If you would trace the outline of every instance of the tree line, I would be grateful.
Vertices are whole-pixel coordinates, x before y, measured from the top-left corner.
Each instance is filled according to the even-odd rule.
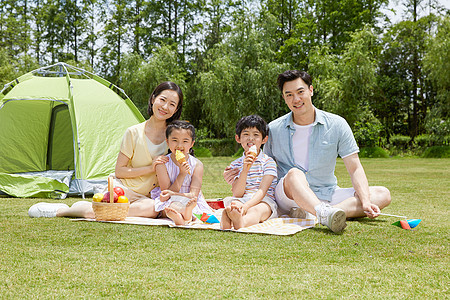
[[[306,70],[312,75],[315,94],[313,101],[316,107],[339,114],[349,121],[361,146],[384,146],[395,135],[409,136],[412,142],[417,136],[428,135],[434,144],[447,144],[450,131],[450,18],[448,10],[439,6],[436,0],[402,0],[398,3],[406,8],[403,19],[392,24],[383,12],[389,0],[113,0],[1,0],[0,5],[0,84],[5,84],[22,74],[38,67],[62,61],[90,70],[123,88],[145,116],[150,91],[161,81],[172,80],[183,88],[186,100],[182,117],[189,120],[198,128],[201,137],[220,138],[233,136],[235,122],[242,116],[255,113],[270,121],[286,113],[287,109],[276,86],[277,74],[288,69]]]

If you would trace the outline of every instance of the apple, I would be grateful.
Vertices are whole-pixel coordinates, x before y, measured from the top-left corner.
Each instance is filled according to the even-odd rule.
[[[128,203],[128,199],[127,197],[122,195],[123,196],[119,196],[117,202],[120,203]]]
[[[109,203],[110,201],[110,193],[108,192],[107,191],[104,195],[103,200],[102,198],[102,202],[106,202]],[[114,194],[114,202],[117,202],[118,198],[117,194],[115,192]]]
[[[120,196],[124,196],[124,194],[125,194],[123,189],[120,187],[114,187],[114,191],[120,198]]]
[[[102,193],[97,193],[93,195],[93,201],[96,202],[101,202],[103,200],[104,196]]]

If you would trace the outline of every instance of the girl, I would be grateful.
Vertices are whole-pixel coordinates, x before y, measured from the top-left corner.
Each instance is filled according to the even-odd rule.
[[[150,96],[147,110],[150,117],[147,121],[130,127],[125,132],[115,166],[115,185],[123,188],[130,202],[128,217],[145,217],[154,218],[159,215],[154,208],[154,200],[150,198],[150,191],[158,185],[155,169],[157,165],[166,163],[168,159],[165,155],[168,149],[165,137],[165,132],[168,124],[181,116],[183,100],[183,94],[179,86],[172,82],[164,82],[157,86]],[[38,203],[29,208],[29,217],[70,217],[95,218],[91,201],[78,201],[70,207],[62,203]]]
[[[195,127],[186,121],[174,121],[166,128],[166,141],[171,152],[167,156],[168,162],[156,165],[156,172],[160,187],[152,191],[152,198],[155,198],[155,211],[163,211],[162,215],[168,217],[177,225],[183,225],[192,220],[193,213],[201,214],[205,212],[211,213],[212,211],[206,201],[201,192],[202,179],[203,175],[203,164],[197,159],[190,154],[195,140]],[[177,160],[176,152],[180,151],[186,158]]]

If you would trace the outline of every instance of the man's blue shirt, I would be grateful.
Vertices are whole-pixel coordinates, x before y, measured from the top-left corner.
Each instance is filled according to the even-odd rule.
[[[351,154],[360,152],[350,127],[344,118],[337,115],[319,110],[315,107],[315,119],[311,133],[309,144],[309,152],[308,157],[310,169],[306,170],[295,163],[292,137],[295,131],[293,124],[292,112],[285,115],[269,123],[269,137],[267,142],[264,147],[264,152],[275,160],[277,164],[278,174],[279,179],[285,176],[291,168],[298,168],[304,172],[310,187],[319,199],[330,201],[337,184],[337,180],[334,174],[337,156],[345,157]]]

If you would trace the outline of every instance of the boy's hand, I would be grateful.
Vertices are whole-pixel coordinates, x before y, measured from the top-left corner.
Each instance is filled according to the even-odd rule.
[[[253,163],[255,161],[256,157],[254,153],[254,152],[247,151],[244,160],[243,159],[244,169],[242,170],[248,170]]]
[[[227,183],[231,185],[234,181],[235,177],[239,174],[239,169],[235,168],[231,168],[230,166],[227,166],[224,171],[223,174],[224,179]]]
[[[169,200],[174,193],[173,191],[169,190],[163,190],[160,195],[160,200],[161,202],[165,202],[165,201]]]

